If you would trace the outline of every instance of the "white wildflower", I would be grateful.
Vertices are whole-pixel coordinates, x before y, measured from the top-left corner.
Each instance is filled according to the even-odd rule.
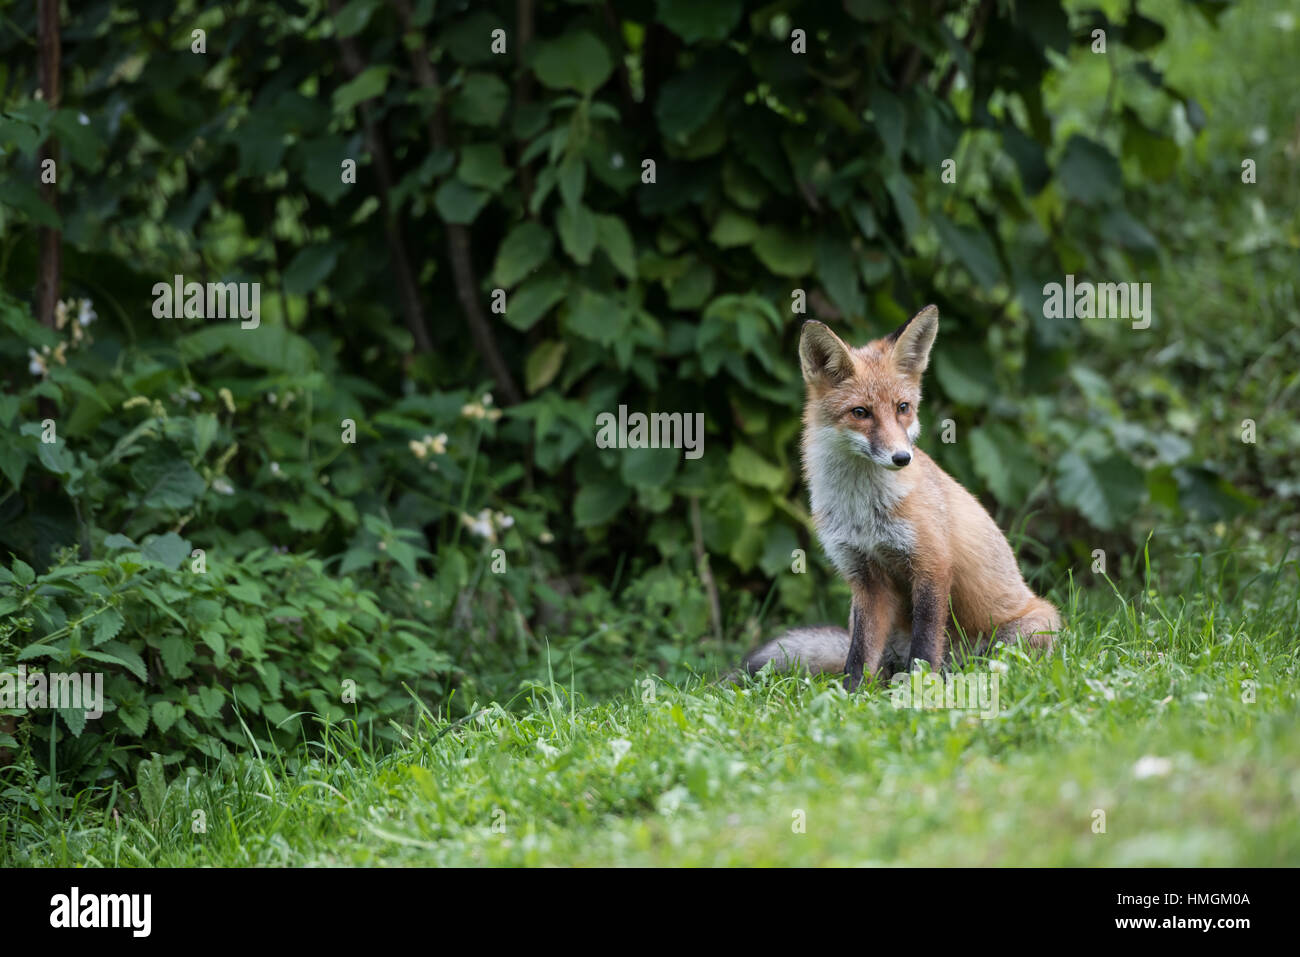
[[[1147,755],[1139,759],[1134,766],[1134,776],[1140,780],[1152,777],[1162,777],[1168,775],[1172,769],[1172,761],[1167,758]]]

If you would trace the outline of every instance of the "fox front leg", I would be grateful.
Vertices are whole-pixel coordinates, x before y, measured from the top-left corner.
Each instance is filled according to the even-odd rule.
[[[949,605],[950,585],[946,582],[930,580],[917,580],[913,586],[912,601],[912,640],[909,655],[909,663],[918,659],[926,660],[936,673],[943,665],[947,652],[947,640],[946,621]]]
[[[886,641],[899,608],[898,597],[878,572],[873,572],[852,583],[852,601],[850,617],[850,642],[845,668],[844,688],[851,693],[859,687],[866,673],[874,676],[880,666]]]

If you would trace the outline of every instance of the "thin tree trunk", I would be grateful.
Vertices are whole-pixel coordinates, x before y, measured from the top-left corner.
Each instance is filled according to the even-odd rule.
[[[487,364],[500,392],[505,396],[506,404],[516,404],[522,401],[522,395],[495,341],[479,295],[478,284],[473,266],[469,232],[463,225],[444,223],[457,295],[467,320],[476,349]],[[408,51],[416,81],[424,90],[441,91],[441,85],[421,33],[414,25],[410,4],[405,0],[391,0],[402,21],[404,32],[414,38],[414,45]],[[436,151],[450,150],[451,146],[441,102],[439,102],[428,118],[427,129],[431,147]]]
[[[59,0],[38,0],[38,77],[41,94],[51,110],[57,109],[60,102],[60,57]],[[36,300],[37,317],[43,325],[54,329],[61,284],[61,230],[51,227],[42,227],[39,232],[39,261]],[[57,177],[58,145],[56,138],[52,134],[41,147],[39,165],[43,174],[46,160],[54,160]],[[47,204],[57,213],[59,209],[57,184],[41,182],[41,193]]]
[[[708,597],[713,633],[716,640],[721,642],[723,635],[723,628],[719,593],[711,571],[708,553],[704,541],[699,497],[693,494],[689,501],[690,518],[693,536],[693,549],[697,564],[697,570]]]
[[[382,133],[367,102],[359,105],[366,148],[374,160],[376,175],[379,182],[379,200],[385,227],[385,235],[399,298],[408,329],[412,333],[417,352],[432,352],[433,344],[420,300],[418,288],[396,211],[392,208],[389,198],[394,185],[391,164]],[[338,38],[345,70],[351,79],[364,72],[365,62],[352,38]],[[338,0],[330,0],[331,14],[337,17],[339,10]]]
[[[532,96],[531,74],[525,62],[525,55],[534,33],[534,9],[533,0],[518,0],[516,16],[516,35],[514,39],[515,49],[519,67],[515,88],[515,113],[531,102]],[[519,162],[518,167],[523,209],[529,210],[535,182],[531,168],[526,164]],[[526,149],[526,144],[521,142],[518,152],[521,158]]]

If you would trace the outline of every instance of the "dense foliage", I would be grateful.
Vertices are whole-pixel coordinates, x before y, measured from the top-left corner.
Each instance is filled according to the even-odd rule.
[[[923,413],[931,453],[1015,529],[1027,564],[1048,588],[1090,564],[1098,547],[1130,555],[1144,522],[1233,519],[1259,499],[1298,491],[1285,440],[1240,457],[1239,419],[1296,431],[1274,406],[1221,404],[1203,416],[1190,394],[1205,374],[1232,376],[1212,347],[1170,343],[1177,305],[1196,293],[1167,282],[1149,331],[1119,320],[1047,318],[1042,287],[1070,275],[1119,283],[1168,278],[1170,250],[1214,243],[1169,212],[1198,177],[1238,178],[1237,161],[1205,146],[1234,146],[1159,63],[1166,26],[1126,5],[978,2],[615,3],[148,2],[74,5],[63,13],[60,102],[38,95],[34,10],[11,9],[0,32],[0,323],[0,546],[14,558],[0,575],[0,667],[106,668],[112,709],[98,721],[9,719],[0,740],[48,780],[107,781],[153,751],[172,763],[300,737],[302,715],[355,715],[378,737],[422,698],[465,710],[547,667],[552,645],[595,692],[621,686],[632,667],[701,664],[700,638],[714,634],[733,654],[775,605],[785,618],[843,617],[812,539],[795,456],[802,394],[794,354],[800,320],[820,316],[855,341],[882,334],[931,300],[944,316]],[[618,409],[704,414],[705,454],[597,448],[595,418]],[[155,284],[185,281],[261,283],[261,322],[157,317]],[[63,306],[40,315],[41,228],[61,229]],[[1261,270],[1277,270],[1295,243],[1242,231]],[[1257,303],[1256,339],[1295,307],[1294,289]],[[57,211],[42,198],[42,146],[58,140]],[[1167,18],[1216,18],[1217,4],[1166,4]],[[721,597],[718,618],[697,578],[704,554]],[[1231,301],[1250,278],[1240,273],[1216,294]],[[812,574],[791,574],[796,549],[808,551]]]

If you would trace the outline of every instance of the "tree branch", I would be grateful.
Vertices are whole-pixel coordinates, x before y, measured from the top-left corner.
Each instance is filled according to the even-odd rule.
[[[476,349],[487,364],[500,392],[504,394],[507,405],[522,402],[522,394],[496,344],[478,293],[478,284],[473,266],[469,231],[461,224],[444,223],[458,299],[465,314]],[[408,51],[416,81],[420,87],[439,95],[427,121],[427,130],[431,146],[435,151],[452,150],[440,95],[442,87],[422,35],[414,23],[409,0],[390,0],[402,21],[404,32],[415,40]]]
[[[44,101],[52,111],[58,108],[60,101],[60,59],[59,0],[38,0],[38,82]],[[40,323],[54,329],[61,284],[61,231],[53,227],[42,227],[39,232],[39,262],[36,295],[36,310]],[[39,167],[43,170],[46,159],[55,161],[56,174],[59,155],[57,139],[52,135],[41,146]],[[59,209],[58,184],[41,182],[41,192],[44,200],[57,215]]]
[[[709,601],[710,616],[715,639],[721,642],[723,635],[722,620],[719,593],[711,572],[708,553],[704,543],[699,497],[693,494],[689,501],[690,517],[693,536],[693,549],[697,564],[697,570]]]
[[[515,113],[532,101],[532,83],[530,74],[525,63],[525,53],[534,35],[534,9],[533,0],[519,0],[517,5],[515,46],[519,70],[516,78],[515,93]],[[531,168],[521,161],[527,145],[521,142],[518,151],[518,156],[520,160],[517,164],[519,174],[523,208],[528,211],[534,187],[534,178]]]
[[[389,200],[394,184],[391,164],[382,133],[367,101],[359,105],[366,148],[374,160],[376,176],[379,182],[379,200],[384,221],[386,240],[395,275],[398,297],[402,307],[408,329],[412,333],[418,353],[432,351],[433,345],[419,296],[418,288],[396,214]],[[365,70],[365,62],[352,38],[338,37],[345,71],[352,80]],[[337,17],[339,10],[339,0],[330,0],[331,15]]]

